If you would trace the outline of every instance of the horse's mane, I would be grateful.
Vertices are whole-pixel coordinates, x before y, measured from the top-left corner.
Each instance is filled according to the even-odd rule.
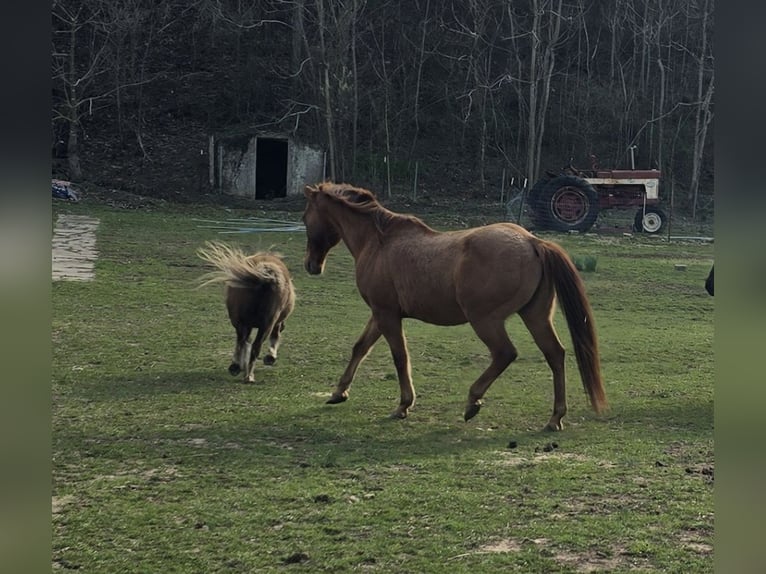
[[[380,235],[384,236],[386,232],[394,228],[409,225],[414,225],[425,230],[433,231],[425,222],[413,215],[396,213],[385,208],[371,191],[343,183],[339,184],[324,182],[319,185],[318,189],[332,199],[341,202],[350,209],[356,212],[370,215]]]

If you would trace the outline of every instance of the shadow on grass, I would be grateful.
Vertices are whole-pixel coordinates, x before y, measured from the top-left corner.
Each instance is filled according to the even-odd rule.
[[[214,371],[172,372],[137,372],[134,376],[128,377],[112,378],[107,375],[81,377],[76,384],[66,383],[69,396],[78,396],[93,401],[112,401],[116,398],[133,399],[146,399],[153,396],[157,397],[182,393],[219,391],[223,389],[248,389],[252,390],[265,389],[275,384],[273,368],[260,365],[256,368],[256,383],[244,384],[242,375],[232,376],[227,372],[227,363]]]
[[[634,426],[645,429],[647,435],[652,435],[658,430],[683,430],[698,429],[703,432],[712,431],[714,423],[714,404],[712,398],[708,398],[684,396],[678,396],[660,400],[644,400],[627,401],[613,406],[607,414],[601,418],[601,424],[608,426],[630,427]]]
[[[522,444],[550,440],[556,434],[539,431],[518,432],[512,427],[487,430],[480,414],[467,424],[462,419],[462,412],[453,410],[454,404],[433,405],[426,412],[415,410],[407,420],[395,420],[387,416],[389,404],[383,412],[360,397],[339,405],[327,405],[324,398],[307,391],[297,399],[292,388],[288,394],[275,378],[260,376],[268,382],[244,385],[239,377],[196,372],[156,374],[85,384],[73,393],[87,399],[93,418],[107,420],[108,428],[97,424],[98,434],[94,434],[92,425],[63,425],[56,431],[58,444],[89,444],[89,455],[104,459],[150,459],[161,455],[162,459],[183,461],[184,466],[198,466],[201,472],[206,468],[245,465],[274,465],[290,469],[352,467],[374,464],[400,464],[417,465],[419,459],[506,448],[510,437]]]

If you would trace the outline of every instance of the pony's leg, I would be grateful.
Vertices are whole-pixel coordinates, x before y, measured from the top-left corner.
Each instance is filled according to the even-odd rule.
[[[372,316],[368,321],[362,333],[354,345],[352,351],[352,356],[344,372],[341,377],[336,389],[327,401],[328,404],[335,404],[343,402],[348,399],[348,390],[355,376],[357,369],[381,335],[376,319]]]
[[[249,354],[249,348],[248,341],[251,331],[249,328],[239,327],[235,327],[236,333],[236,340],[235,349],[232,357],[232,361],[229,367],[229,372],[233,377],[240,373],[247,363],[247,358]]]
[[[285,327],[284,321],[277,323],[272,330],[269,340],[269,346],[266,354],[263,360],[265,365],[272,365],[276,362],[278,349],[280,342],[280,335]]]
[[[255,363],[261,351],[263,341],[267,333],[270,333],[274,326],[270,325],[265,328],[258,328],[257,333],[251,345],[249,359],[245,373],[245,383],[255,383],[254,372]]]
[[[543,354],[552,372],[554,389],[554,398],[553,413],[545,429],[553,431],[562,430],[563,426],[561,421],[567,411],[565,365],[565,351],[559,339],[552,323],[549,311],[542,313],[533,309],[526,309],[520,316],[530,332],[536,344]]]
[[[390,418],[406,418],[409,408],[415,403],[415,392],[412,382],[410,361],[405,336],[403,331],[401,318],[397,316],[378,318],[379,327],[390,348],[400,385],[400,404],[392,414]]]
[[[518,354],[505,329],[504,320],[486,319],[479,321],[471,321],[471,325],[478,336],[490,350],[491,358],[491,363],[472,385],[469,390],[467,405],[464,414],[464,420],[468,421],[478,413],[482,404],[481,400],[490,386],[495,380],[516,358]]]

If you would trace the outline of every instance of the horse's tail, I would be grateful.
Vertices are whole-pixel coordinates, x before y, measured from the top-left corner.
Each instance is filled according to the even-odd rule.
[[[272,284],[280,286],[290,281],[289,274],[284,265],[276,254],[257,253],[252,255],[247,255],[240,249],[218,242],[207,242],[205,246],[197,250],[197,255],[217,269],[202,276],[198,287],[203,287],[215,283],[225,283],[228,287],[247,288],[253,288],[266,284]]]
[[[607,404],[600,368],[599,351],[592,310],[585,292],[584,284],[576,268],[565,251],[555,243],[541,240],[537,245],[537,250],[543,262],[545,275],[552,278],[558,298],[567,322],[575,352],[576,360],[584,387],[593,408],[597,413],[603,411]]]

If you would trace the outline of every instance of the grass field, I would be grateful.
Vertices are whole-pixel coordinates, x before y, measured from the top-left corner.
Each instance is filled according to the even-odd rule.
[[[91,572],[194,573],[227,572],[713,572],[713,300],[702,287],[713,258],[713,245],[651,237],[550,235],[576,257],[597,259],[596,271],[583,273],[596,318],[609,411],[600,417],[591,412],[580,382],[563,316],[557,313],[557,328],[567,350],[569,412],[560,433],[542,433],[552,407],[551,373],[518,317],[507,325],[521,356],[489,390],[480,414],[467,423],[461,418],[469,385],[488,364],[487,352],[468,327],[438,327],[405,321],[418,403],[404,422],[387,419],[398,401],[398,386],[387,346],[381,341],[360,369],[347,403],[324,405],[369,314],[354,285],[353,260],[342,245],[330,254],[324,276],[311,278],[302,269],[305,238],[301,231],[221,236],[193,219],[245,217],[252,214],[204,208],[128,210],[81,204],[54,208],[100,219],[95,281],[53,283],[53,568]],[[235,337],[227,318],[220,288],[193,289],[205,269],[194,252],[207,239],[222,239],[250,250],[271,248],[282,253],[294,277],[298,302],[287,324],[276,367],[257,366],[255,385],[244,385],[226,373]]]

